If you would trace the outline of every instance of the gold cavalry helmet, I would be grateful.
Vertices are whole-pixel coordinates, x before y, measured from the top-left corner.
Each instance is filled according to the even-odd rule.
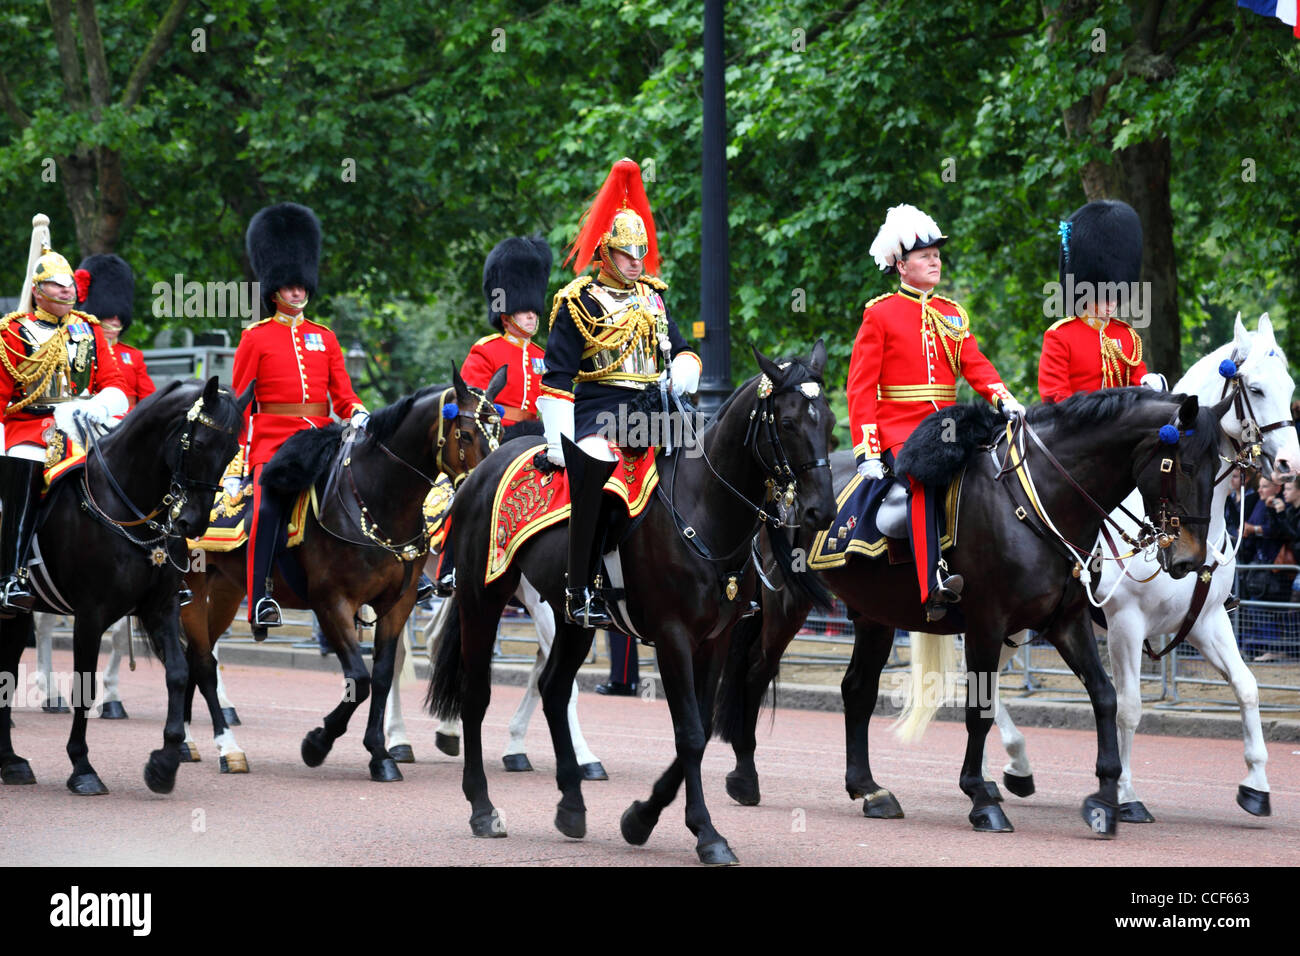
[[[46,251],[40,256],[35,265],[32,276],[33,287],[45,282],[53,282],[57,284],[70,287],[75,285],[74,275],[69,263],[61,254],[51,251]]]
[[[575,274],[581,274],[590,263],[597,248],[607,262],[609,249],[617,249],[644,261],[645,273],[652,275],[657,274],[659,265],[657,241],[654,223],[639,166],[632,159],[624,158],[616,162],[583,217],[578,234],[565,259],[565,266],[573,261]]]

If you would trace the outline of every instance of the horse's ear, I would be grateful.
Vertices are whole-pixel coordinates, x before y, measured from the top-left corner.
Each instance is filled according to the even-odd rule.
[[[1199,411],[1199,399],[1195,394],[1187,396],[1183,399],[1179,409],[1178,416],[1180,426],[1184,429],[1190,428],[1195,424]]]
[[[202,400],[205,405],[209,405],[215,401],[220,385],[218,377],[214,375],[207,380],[202,395]]]
[[[751,343],[751,347],[757,364],[760,370],[775,384],[779,383],[782,379],[784,374],[780,368],[774,363],[768,359]]]
[[[1269,314],[1266,312],[1260,316],[1257,327],[1257,333],[1265,337],[1272,342],[1276,346],[1276,338]]]
[[[508,365],[502,365],[496,371],[491,378],[485,391],[489,402],[494,401],[498,394],[505,386],[508,374]]]
[[[1234,353],[1241,356],[1243,360],[1248,353],[1250,348],[1251,336],[1249,332],[1241,321],[1241,313],[1238,311],[1234,324]]]
[[[819,377],[822,375],[827,359],[827,351],[823,339],[819,338],[813,348],[809,364],[813,372]]]
[[[454,362],[452,364],[452,382],[458,396],[463,399],[467,392],[467,386],[460,374]]]
[[[256,379],[254,379],[247,387],[244,392],[238,399],[238,408],[241,415],[253,401]]]

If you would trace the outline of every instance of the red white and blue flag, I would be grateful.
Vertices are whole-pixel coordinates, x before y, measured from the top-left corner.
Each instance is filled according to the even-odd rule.
[[[1297,15],[1297,0],[1237,0],[1238,6],[1244,7],[1262,15],[1276,17],[1291,26],[1294,36],[1300,40],[1300,19]]]

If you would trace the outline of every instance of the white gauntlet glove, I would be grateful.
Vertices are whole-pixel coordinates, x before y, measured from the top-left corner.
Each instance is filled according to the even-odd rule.
[[[1009,420],[1018,415],[1022,417],[1025,413],[1025,407],[1014,398],[999,399],[998,405],[999,411]]]
[[[1148,373],[1142,377],[1140,384],[1156,391],[1167,392],[1168,388],[1167,381],[1163,375],[1159,373]]]
[[[350,427],[359,432],[364,431],[371,416],[366,411],[358,409],[351,416],[349,422]]]
[[[242,478],[235,476],[230,476],[222,480],[222,485],[226,496],[233,499],[238,495],[242,485]]]
[[[536,401],[536,406],[543,423],[547,447],[547,458],[553,464],[559,467],[564,467],[565,463],[560,439],[563,435],[572,441],[574,434],[574,407],[572,402],[548,396],[541,396]]]
[[[694,394],[698,391],[701,369],[700,360],[692,353],[683,352],[672,360],[670,367],[671,388],[674,395],[678,396]]]
[[[884,478],[885,474],[883,461],[878,458],[874,458],[861,462],[857,467],[857,471],[858,475],[867,480],[879,480]]]

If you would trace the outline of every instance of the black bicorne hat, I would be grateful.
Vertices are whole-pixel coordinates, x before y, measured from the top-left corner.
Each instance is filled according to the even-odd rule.
[[[273,298],[278,289],[301,284],[313,298],[317,288],[322,239],[320,222],[310,208],[294,203],[282,203],[261,209],[251,220],[246,235],[246,247],[251,267],[259,282],[263,306],[268,315],[277,311]]]
[[[1142,226],[1136,212],[1126,203],[1116,200],[1098,200],[1085,204],[1060,225],[1059,277],[1063,286],[1069,273],[1076,288],[1085,283],[1136,283],[1140,279],[1143,248]]]
[[[503,331],[502,315],[531,310],[543,316],[546,312],[546,293],[553,260],[552,252],[546,241],[539,236],[507,238],[496,245],[487,256],[483,272],[483,292],[488,306],[490,323],[497,331]]]
[[[98,318],[117,316],[120,320],[123,334],[129,328],[132,318],[134,291],[134,280],[131,268],[120,256],[113,254],[96,254],[83,259],[76,272],[86,272],[89,276],[88,284],[82,276],[76,276],[79,291],[84,283],[88,286],[84,295],[78,303],[78,308]]]

